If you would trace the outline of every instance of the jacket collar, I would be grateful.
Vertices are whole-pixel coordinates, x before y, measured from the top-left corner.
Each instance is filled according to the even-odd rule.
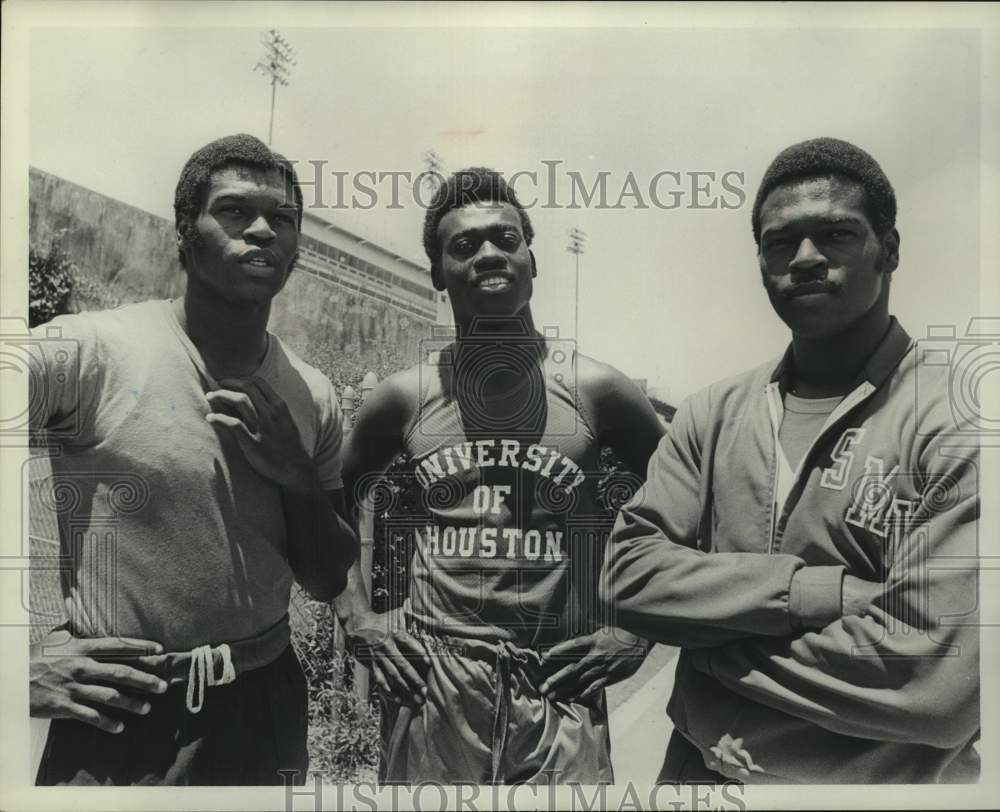
[[[855,387],[865,381],[869,382],[877,388],[888,378],[910,348],[912,340],[895,317],[890,316],[890,325],[883,339],[868,358],[854,383]],[[771,375],[770,382],[780,382],[782,390],[786,388],[789,374],[793,367],[793,347],[790,343]]]

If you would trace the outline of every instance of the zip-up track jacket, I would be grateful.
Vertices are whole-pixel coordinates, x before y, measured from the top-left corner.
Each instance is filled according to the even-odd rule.
[[[646,485],[621,512],[609,542],[600,595],[614,613],[612,623],[649,639],[683,647],[668,711],[677,729],[700,749],[709,767],[743,782],[898,783],[977,780],[979,758],[972,746],[979,733],[978,580],[978,441],[973,428],[955,419],[947,366],[931,365],[895,320],[869,361],[853,390],[836,409],[800,463],[780,516],[773,513],[782,394],[791,356],[705,389],[684,402],[650,463]],[[885,585],[867,616],[841,616],[841,588],[844,573]]]

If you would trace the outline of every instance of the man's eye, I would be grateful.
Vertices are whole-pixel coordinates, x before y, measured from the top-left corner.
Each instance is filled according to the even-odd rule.
[[[765,245],[765,251],[772,251],[786,249],[792,245],[792,239],[787,237],[780,238],[773,238],[767,241]]]
[[[466,239],[461,239],[452,244],[452,248],[455,253],[462,254],[471,253],[474,249],[472,242]]]
[[[220,212],[235,216],[240,216],[246,213],[244,207],[232,204],[228,204],[220,208]]]
[[[520,237],[517,233],[512,231],[513,232],[506,232],[503,236],[501,240],[504,245],[510,247],[517,247],[520,243]]]

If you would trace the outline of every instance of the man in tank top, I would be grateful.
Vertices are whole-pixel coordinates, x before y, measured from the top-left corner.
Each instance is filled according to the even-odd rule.
[[[436,289],[449,292],[458,338],[436,342],[418,366],[388,378],[367,400],[345,448],[345,490],[353,501],[372,494],[378,475],[402,452],[421,490],[421,506],[403,519],[414,544],[409,597],[402,611],[374,614],[356,565],[335,605],[356,651],[370,666],[386,703],[381,777],[385,782],[508,783],[534,781],[595,783],[612,781],[604,687],[634,674],[648,648],[645,642],[603,622],[596,608],[596,581],[608,529],[595,500],[601,446],[611,446],[631,471],[642,474],[664,430],[648,401],[633,383],[613,368],[576,353],[572,343],[537,331],[529,305],[537,266],[529,248],[534,234],[527,214],[499,172],[478,168],[457,172],[438,191],[425,217],[424,241]]]

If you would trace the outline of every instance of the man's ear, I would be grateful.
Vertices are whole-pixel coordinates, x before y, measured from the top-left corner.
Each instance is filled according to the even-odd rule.
[[[441,292],[445,291],[446,287],[441,276],[441,271],[438,263],[432,263],[431,268],[431,278],[433,287],[438,291]]]
[[[195,223],[187,216],[183,216],[176,226],[176,233],[178,248],[186,247],[196,242],[195,233]]]
[[[535,257],[532,251],[529,248],[529,255],[531,260],[532,272],[532,278],[537,277],[537,265]]]
[[[900,236],[896,228],[892,228],[883,238],[883,246],[886,252],[884,270],[888,273],[893,273],[898,267],[900,255]]]
[[[185,218],[176,223],[175,232],[175,240],[178,252],[178,258],[182,267],[186,267],[185,253],[189,243],[188,237],[190,230],[190,223]]]

